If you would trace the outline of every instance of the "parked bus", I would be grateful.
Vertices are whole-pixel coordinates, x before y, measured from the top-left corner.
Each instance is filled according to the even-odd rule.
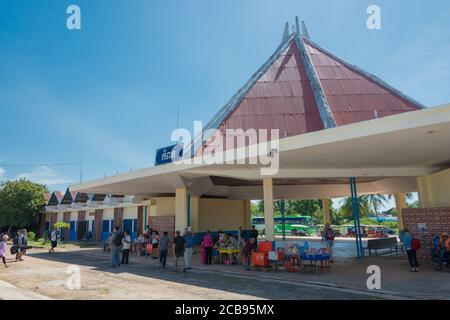
[[[284,218],[285,224],[285,233],[295,235],[310,235],[315,233],[315,229],[312,221],[312,217],[299,215],[297,216],[290,216]],[[265,231],[264,217],[255,217],[251,220],[257,230],[263,235]],[[283,218],[277,216],[274,220],[274,229],[275,234],[283,234]]]

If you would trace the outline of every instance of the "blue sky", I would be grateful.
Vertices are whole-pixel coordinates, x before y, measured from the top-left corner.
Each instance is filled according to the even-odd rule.
[[[429,107],[450,102],[450,4],[447,0],[427,2],[419,0],[412,1],[346,0],[337,1],[265,0],[130,0],[73,0],[69,1],[29,0],[0,0],[0,180],[25,177],[48,185],[51,190],[64,190],[68,184],[79,182],[79,166],[44,166],[52,163],[83,162],[83,176],[86,180],[153,165],[155,149],[171,144],[170,135],[176,124],[176,108],[180,108],[180,126],[193,130],[193,120],[208,121],[211,117],[273,52],[280,42],[284,23],[294,21],[295,14],[306,21],[312,40],[343,58],[378,76]],[[381,7],[382,29],[369,31],[366,26],[367,8],[371,3]],[[81,7],[81,30],[67,30],[66,25],[66,9],[71,3]],[[37,164],[33,166],[11,166],[11,164]]]

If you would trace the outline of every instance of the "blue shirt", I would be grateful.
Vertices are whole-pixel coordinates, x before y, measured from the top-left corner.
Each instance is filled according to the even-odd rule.
[[[412,248],[412,242],[413,238],[411,234],[411,233],[406,232],[408,233],[404,233],[404,234],[402,238],[403,244],[406,250],[411,250]]]
[[[185,241],[185,248],[192,248],[194,245],[194,238],[192,234],[193,233],[187,232],[184,237]]]

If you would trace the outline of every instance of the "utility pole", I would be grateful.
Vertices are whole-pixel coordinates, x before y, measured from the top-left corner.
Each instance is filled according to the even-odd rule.
[[[80,158],[80,183],[82,183],[83,177],[83,161],[81,156]]]

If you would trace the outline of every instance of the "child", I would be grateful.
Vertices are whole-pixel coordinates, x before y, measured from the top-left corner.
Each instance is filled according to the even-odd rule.
[[[2,240],[0,243],[0,257],[1,257],[6,269],[8,267],[6,263],[6,257],[5,255],[8,238],[8,235],[4,234],[6,235],[3,235]]]

